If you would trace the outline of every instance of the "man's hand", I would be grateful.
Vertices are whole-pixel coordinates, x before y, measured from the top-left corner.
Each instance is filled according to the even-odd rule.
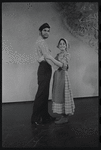
[[[53,57],[49,54],[45,53],[44,55],[45,59],[51,59]]]
[[[42,57],[38,58],[38,62],[40,62],[44,60],[44,56],[40,56]]]

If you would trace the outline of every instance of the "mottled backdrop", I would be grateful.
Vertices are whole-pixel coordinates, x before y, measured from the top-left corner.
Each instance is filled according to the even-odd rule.
[[[47,40],[49,47],[52,51],[52,55],[55,56],[59,51],[56,46],[60,38],[62,37],[66,38],[69,42],[71,46],[70,50],[71,58],[69,70],[69,75],[73,92],[74,98],[81,97],[98,96],[98,55],[93,47],[92,47],[79,38],[73,35],[67,27],[68,24],[63,22],[64,18],[64,14],[62,10],[64,7],[64,3],[60,12],[60,6],[54,2],[49,2],[41,3],[43,2],[31,3],[24,3],[18,2],[20,3],[3,3],[2,6],[2,102],[10,102],[25,101],[29,101],[34,100],[35,94],[37,90],[37,72],[38,64],[35,57],[35,48],[34,44],[38,37],[38,29],[40,25],[46,22],[50,24],[51,28],[50,36],[48,40]],[[50,89],[50,94],[49,98],[51,99],[52,78],[51,80]],[[68,17],[65,18],[68,20]],[[54,67],[53,70],[54,73]],[[66,13],[66,8],[65,11]]]

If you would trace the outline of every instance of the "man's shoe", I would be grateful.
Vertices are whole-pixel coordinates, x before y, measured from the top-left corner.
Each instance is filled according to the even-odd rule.
[[[56,120],[57,119],[51,116],[50,117],[42,121],[42,124],[52,123],[51,122]]]
[[[57,119],[54,117],[50,116],[50,121],[55,121]]]
[[[34,127],[36,128],[41,124],[39,122],[31,122]]]

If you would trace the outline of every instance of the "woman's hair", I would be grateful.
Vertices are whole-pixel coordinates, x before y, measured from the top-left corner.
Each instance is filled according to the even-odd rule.
[[[62,40],[65,42],[66,46],[66,52],[69,47],[70,49],[70,45],[66,39],[62,38],[61,38],[58,43],[57,48],[59,48],[59,45]]]

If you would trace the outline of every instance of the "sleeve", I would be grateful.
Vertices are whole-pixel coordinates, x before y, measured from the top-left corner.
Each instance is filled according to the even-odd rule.
[[[39,43],[36,43],[35,46],[35,57],[38,62],[42,61],[44,58],[42,52],[38,47]]]
[[[69,52],[66,56],[67,60],[69,61],[71,58],[71,56]]]
[[[63,66],[62,68],[68,69],[69,68],[69,64],[70,56],[68,53],[62,60]]]
[[[38,47],[40,50],[40,51],[42,54],[43,55],[48,53],[48,48],[43,41],[42,41],[38,43]]]
[[[70,54],[68,54],[70,53],[66,54],[63,60],[64,62],[68,64],[70,59]]]
[[[35,50],[35,55],[34,53],[36,61],[38,61],[38,54],[37,49],[37,45],[36,42],[34,46]]]
[[[60,54],[57,54],[55,58],[57,61],[58,59],[58,55]]]

